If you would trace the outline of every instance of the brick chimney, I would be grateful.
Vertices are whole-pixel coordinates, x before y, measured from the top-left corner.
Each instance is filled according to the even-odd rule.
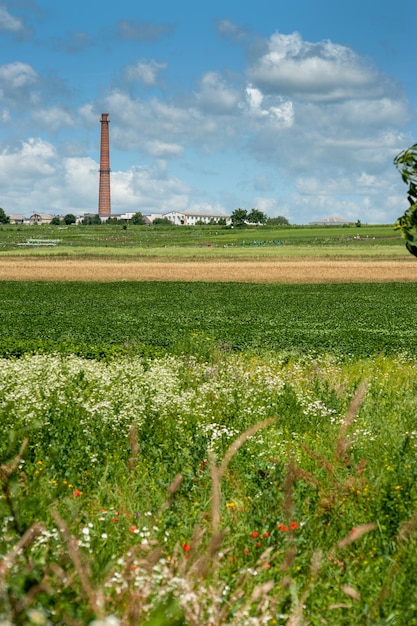
[[[98,213],[101,218],[108,218],[111,214],[110,174],[110,160],[109,137],[109,114],[105,113],[102,113],[101,118],[101,142],[100,149],[99,192]]]

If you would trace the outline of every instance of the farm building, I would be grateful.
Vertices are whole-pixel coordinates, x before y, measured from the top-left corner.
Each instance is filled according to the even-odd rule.
[[[27,220],[23,215],[19,214],[8,214],[9,219],[11,224],[24,224]]]
[[[35,213],[29,217],[29,224],[31,225],[38,224],[36,225],[43,224],[49,224],[52,220],[54,216],[53,215],[45,214],[41,214]]]

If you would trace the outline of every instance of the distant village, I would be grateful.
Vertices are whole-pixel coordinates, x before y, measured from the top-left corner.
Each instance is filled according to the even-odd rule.
[[[112,214],[111,216],[103,218],[97,214],[89,213],[74,217],[73,223],[79,224],[100,223],[110,221],[110,222],[127,223],[134,221],[135,216],[140,215],[143,219],[143,224],[150,225],[156,220],[170,221],[174,225],[186,225],[191,226],[199,224],[206,224],[231,225],[231,216],[223,213],[191,212],[185,212],[171,211],[171,212],[160,214],[144,214],[132,212],[128,212],[120,214]],[[35,213],[28,217],[18,214],[7,214],[11,224],[39,225],[46,224],[53,224],[59,222],[64,221],[66,216],[61,216],[39,213]]]
[[[180,226],[213,225],[231,226],[234,222],[234,216],[222,213],[190,212],[171,211],[166,213],[143,214],[139,212],[127,212],[119,214],[113,214],[108,217],[103,217],[97,214],[87,213],[77,216],[70,214],[63,216],[35,213],[28,217],[18,214],[6,214],[10,224],[30,225],[79,224],[88,225],[105,223],[116,224],[127,224],[127,223],[148,225],[165,223]],[[360,221],[354,222],[338,217],[330,217],[320,220],[309,222],[309,226],[345,226],[360,225]],[[268,218],[267,222],[285,225],[290,225],[287,219],[281,216],[277,218]],[[253,222],[244,220],[245,225],[259,225],[263,222]]]

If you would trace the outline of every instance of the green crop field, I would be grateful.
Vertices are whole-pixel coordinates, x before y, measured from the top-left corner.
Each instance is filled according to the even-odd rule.
[[[414,327],[412,321],[417,315],[417,284],[372,284],[267,285],[230,283],[72,283],[0,282],[0,355],[18,355],[27,351],[72,352],[86,356],[112,355],[117,353],[152,354],[204,351],[206,355],[220,345],[234,351],[255,350],[259,351],[276,350],[298,353],[328,351],[339,355],[366,356],[384,352],[414,354]]]

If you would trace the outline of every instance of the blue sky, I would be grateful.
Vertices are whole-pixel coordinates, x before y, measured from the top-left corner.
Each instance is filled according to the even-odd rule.
[[[392,163],[396,154],[417,141],[414,33],[417,6],[414,0],[405,0],[400,4],[387,0],[293,0],[289,2],[266,0],[192,2],[188,0],[141,2],[122,0],[105,4],[97,1],[11,0],[0,4],[0,204],[7,213],[97,213],[100,128],[101,112],[110,113],[112,212],[162,213],[173,210],[233,212],[237,208],[258,208],[270,216],[283,215],[296,225],[332,216],[370,223],[393,223],[407,206],[405,186]]]

